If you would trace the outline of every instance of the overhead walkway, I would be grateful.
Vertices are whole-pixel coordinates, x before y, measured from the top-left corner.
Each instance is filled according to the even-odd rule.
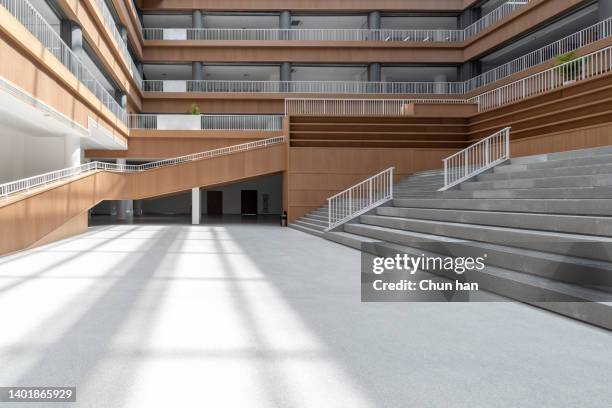
[[[285,171],[286,145],[282,136],[222,148],[200,153],[139,165],[122,165],[99,162],[92,162],[79,166],[0,185],[0,229],[3,233],[0,239],[0,255],[31,247],[68,224],[76,218],[86,219],[87,210],[104,200],[121,200],[144,199],[187,190],[192,188],[218,185]]]

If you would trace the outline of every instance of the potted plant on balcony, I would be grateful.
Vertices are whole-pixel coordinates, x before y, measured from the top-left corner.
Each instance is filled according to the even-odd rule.
[[[192,116],[193,115],[200,115],[200,111],[199,107],[196,103],[192,103],[190,112]]]
[[[576,80],[580,78],[582,74],[582,68],[581,61],[577,60],[576,58],[575,52],[569,52],[555,57],[555,64],[556,68],[555,71],[562,81],[564,85],[570,84],[576,82]]]

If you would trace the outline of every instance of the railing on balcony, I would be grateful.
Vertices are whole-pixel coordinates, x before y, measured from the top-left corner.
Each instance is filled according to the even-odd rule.
[[[507,16],[520,7],[528,4],[530,0],[515,0],[506,2],[471,25],[463,30],[449,29],[419,29],[411,30],[381,29],[377,30],[361,29],[240,29],[206,28],[199,29],[189,28],[143,28],[143,35],[145,40],[190,40],[213,41],[384,41],[407,42],[461,42],[473,36]]]
[[[443,160],[444,166],[444,186],[438,191],[444,191],[481,173],[509,159],[510,155],[509,145],[510,137],[510,127],[507,127],[457,153],[448,157]]]
[[[339,193],[327,199],[328,205],[328,224],[327,231],[337,227],[353,218],[358,216],[393,198],[393,181],[394,166],[383,171]]]
[[[378,30],[360,29],[240,29],[206,28],[199,29],[185,28],[143,28],[144,40],[187,40],[210,41],[382,41],[413,42],[460,42],[464,40],[463,30],[444,30],[436,29],[430,30],[424,29],[410,30],[382,29]]]
[[[369,116],[392,117],[404,116],[408,114],[409,104],[422,103],[463,104],[468,103],[463,99],[330,99],[289,98],[285,100],[285,111],[286,115],[302,116]]]
[[[147,80],[143,82],[144,92],[174,92],[235,93],[301,93],[360,94],[455,94],[460,95],[464,93],[463,82],[370,82],[348,81],[248,81],[192,80],[183,81],[177,80]]]
[[[565,63],[479,95],[467,101],[478,104],[479,111],[484,111],[550,91],[584,80],[592,78],[612,71],[612,47],[608,47]]]
[[[130,129],[180,130],[233,130],[256,131],[278,131],[282,130],[282,116],[278,115],[199,115],[177,114],[132,114],[128,116]]]
[[[142,78],[133,60],[125,42],[118,30],[114,19],[104,0],[94,0],[103,17],[104,23],[110,30],[125,60],[130,66],[131,73],[133,78],[137,83],[139,87],[142,87]],[[131,0],[127,1],[131,3]]]
[[[477,21],[464,29],[464,37],[467,39],[475,35],[504,18],[515,11],[517,9],[528,4],[531,0],[514,0],[512,1],[508,1],[498,7],[489,13],[482,17]]]
[[[35,37],[39,40],[46,49],[50,52],[82,83],[122,122],[127,124],[127,113],[117,102],[88,69],[83,63],[61,39],[60,37],[34,7],[26,0],[0,0],[0,5],[4,7]]]
[[[466,92],[474,90],[480,87],[497,81],[514,74],[538,65],[550,60],[558,56],[563,55],[576,50],[580,48],[612,36],[612,18],[609,18],[570,35],[502,65],[466,81],[464,87]]]
[[[279,136],[221,148],[203,152],[137,165],[130,165],[110,163],[94,161],[77,166],[47,173],[11,182],[0,185],[0,197],[7,198],[16,193],[24,191],[90,172],[99,170],[119,172],[138,172],[173,165],[212,158],[235,153],[271,146],[284,142],[284,136]]]

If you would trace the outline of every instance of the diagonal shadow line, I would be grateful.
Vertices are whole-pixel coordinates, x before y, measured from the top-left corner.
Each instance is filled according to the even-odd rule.
[[[62,265],[75,260],[89,253],[90,247],[86,250],[80,250],[75,254],[66,258],[59,260],[52,264],[37,272],[26,275],[16,279],[15,282],[9,284],[0,288],[0,294],[4,293],[27,282],[32,279],[43,275]],[[116,236],[104,239],[102,243],[96,246],[97,248],[113,240],[118,239],[132,232],[137,227],[135,227]],[[45,251],[37,251],[39,253]]]
[[[20,252],[6,255],[0,257],[0,266],[10,263],[31,255],[48,251],[76,240],[85,239],[90,239],[88,236],[97,232],[98,231],[88,231],[84,233],[77,235],[55,242],[47,244],[43,246],[25,250]],[[112,226],[104,226],[101,230],[107,230],[112,228]]]
[[[42,356],[23,374],[14,383],[23,386],[32,386],[39,385],[43,379],[48,382],[44,385],[51,386],[48,378],[53,378],[58,386],[66,386],[70,382],[78,387],[85,387],[95,370],[107,356],[114,337],[123,325],[140,296],[147,288],[166,254],[164,250],[178,233],[177,229],[168,229],[157,234],[148,252],[133,260],[129,269],[122,277],[110,286],[104,292],[87,311],[56,340],[42,351]],[[74,367],[70,363],[74,361],[73,353],[78,353],[78,366]],[[123,378],[113,378],[114,383],[120,384]],[[33,333],[44,331],[44,327],[38,327]],[[63,314],[64,310],[57,312],[58,316]],[[54,322],[52,316],[46,322]]]
[[[236,280],[238,278],[234,272],[231,264],[224,253],[219,241],[215,241],[215,245],[218,249],[219,259],[221,266],[221,270],[225,271],[229,278],[231,278],[228,282],[229,289],[232,294],[236,310],[240,310],[240,317],[243,323],[242,325],[247,331],[251,333],[255,343],[254,348],[272,357],[274,353],[270,349],[264,338],[262,331],[258,326],[255,318],[253,314],[253,309],[249,307],[249,302],[241,287]],[[274,369],[275,358],[269,358],[257,362],[263,366],[260,371],[262,380],[270,403],[279,408],[286,408],[292,406],[297,406],[295,403],[287,401],[288,397],[279,393],[279,384],[283,383],[284,379],[281,373],[275,373]],[[213,231],[214,236],[218,234],[218,231]]]

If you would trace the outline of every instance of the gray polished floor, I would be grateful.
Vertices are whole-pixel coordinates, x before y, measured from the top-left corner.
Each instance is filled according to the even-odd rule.
[[[4,404],[0,406],[31,407],[42,406],[151,408],[156,407],[318,408],[401,407],[611,407],[612,399],[612,333],[522,304],[508,302],[463,304],[421,303],[360,303],[360,252],[297,231],[266,224],[214,224],[204,225],[122,225],[93,227],[84,235],[0,259],[0,386],[77,386],[77,404]]]

